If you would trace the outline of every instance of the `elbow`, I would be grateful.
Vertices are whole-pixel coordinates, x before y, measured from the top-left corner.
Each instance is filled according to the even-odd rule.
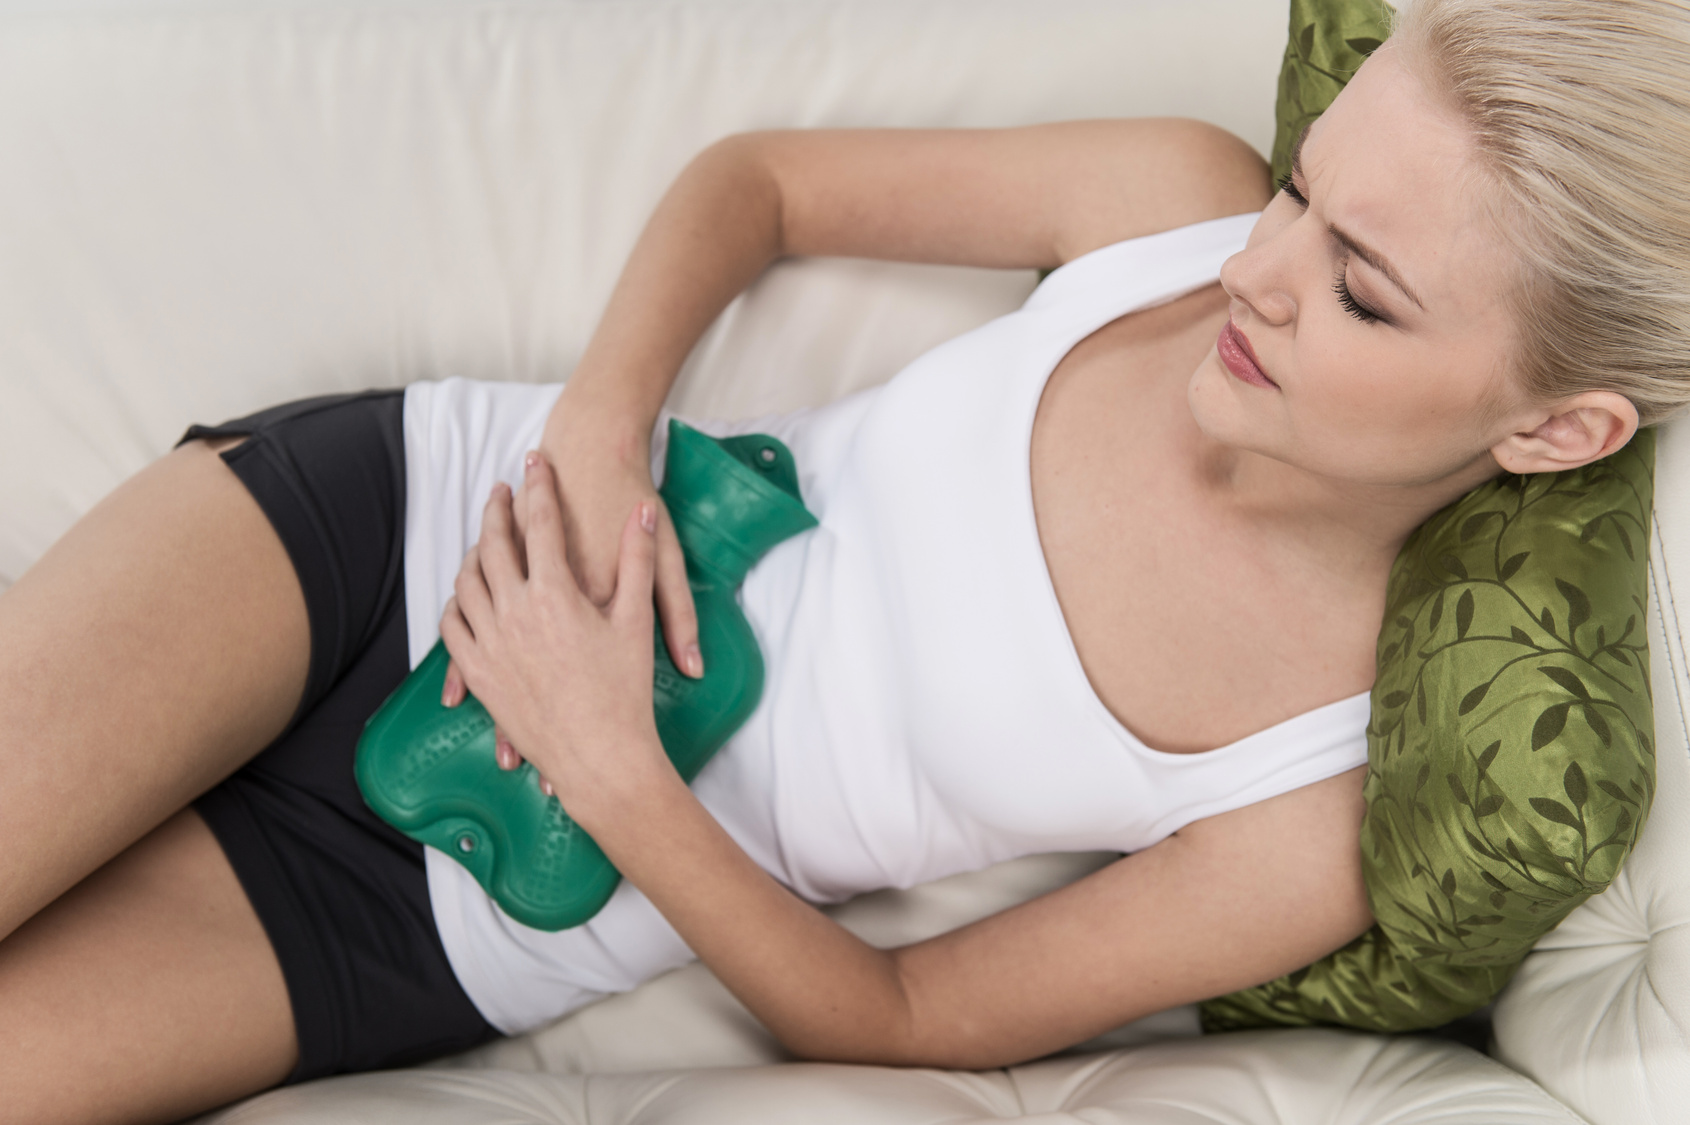
[[[854,985],[830,993],[828,1000],[790,1012],[795,1018],[768,1025],[787,1052],[799,1061],[891,1066],[942,1066],[929,1047],[933,1038],[920,1019],[916,989],[898,949],[878,953],[873,971],[857,979]]]
[[[794,1061],[879,1066],[923,1066],[906,1047],[902,1038],[866,1032],[860,1028],[847,1028],[836,1025],[831,1027],[817,1027],[778,1031],[776,1037]]]
[[[869,1013],[832,1010],[818,1018],[807,1020],[802,1027],[772,1029],[783,1047],[796,1061],[906,1067],[943,1065],[930,1059],[921,1048],[922,1037],[907,1020],[885,1011],[869,1017]]]
[[[919,981],[909,979],[907,968],[894,954],[885,989],[875,1002],[850,1010],[831,1009],[824,1017],[805,1021],[805,1027],[776,1032],[783,1045],[798,1061],[886,1066],[972,1070],[994,1069],[1026,1060],[1007,1051],[1002,1028],[960,1016],[954,1004],[924,1003]]]
[[[795,1061],[837,1063],[860,1065],[957,1070],[982,1070],[995,1069],[1027,1061],[990,1048],[983,1043],[970,1044],[971,1037],[939,1032],[923,1034],[912,1031],[895,1037],[867,1038],[780,1036],[782,1044]]]
[[[772,130],[731,134],[712,143],[695,156],[682,176],[705,184],[719,198],[727,200],[753,223],[760,233],[770,260],[788,255],[786,200],[779,174],[778,150],[783,134]]]
[[[690,168],[733,169],[738,170],[755,169],[765,164],[763,149],[770,134],[764,131],[749,131],[727,135],[713,142],[697,153],[690,164]]]

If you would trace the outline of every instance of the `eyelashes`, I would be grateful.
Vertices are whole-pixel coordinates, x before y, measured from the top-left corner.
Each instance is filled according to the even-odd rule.
[[[1364,324],[1371,324],[1382,320],[1380,315],[1359,302],[1349,288],[1346,276],[1341,272],[1334,280],[1332,288],[1340,304],[1348,314]]]
[[[1361,323],[1372,324],[1384,320],[1381,315],[1359,302],[1348,286],[1346,274],[1341,269],[1332,285],[1332,290],[1344,311]],[[1295,185],[1289,175],[1278,180],[1277,189],[1296,203],[1299,207],[1307,209],[1309,201]]]

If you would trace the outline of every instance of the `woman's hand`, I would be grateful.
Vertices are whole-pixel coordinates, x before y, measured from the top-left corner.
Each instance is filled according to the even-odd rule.
[[[621,540],[627,513],[643,502],[655,505],[657,515],[655,580],[657,609],[672,662],[683,674],[696,678],[703,675],[696,614],[678,536],[650,475],[649,426],[620,427],[585,402],[566,404],[548,424],[545,439],[571,567],[581,588],[596,605],[607,605],[615,588]],[[523,558],[531,488],[525,483],[513,498],[513,524],[518,555]],[[448,666],[442,696],[443,706],[456,707],[468,692],[455,661]],[[502,729],[496,731],[496,756],[501,769],[515,770],[524,759]],[[466,570],[478,566],[473,555],[465,560]]]
[[[657,505],[642,499],[623,523],[612,593],[602,607],[584,593],[569,564],[565,530],[553,472],[542,455],[530,453],[525,474],[527,534],[518,536],[510,489],[497,485],[487,505],[480,542],[467,558],[442,621],[442,636],[462,679],[494,716],[507,747],[514,742],[558,792],[571,816],[588,826],[599,795],[620,794],[655,771],[671,770],[656,733],[652,698],[653,583],[656,564]]]
[[[542,449],[554,470],[570,564],[586,596],[600,606],[608,604],[616,585],[622,532],[628,513],[641,503],[653,504],[657,513],[655,583],[657,614],[672,661],[683,674],[696,678],[703,675],[696,614],[678,536],[651,477],[649,439],[652,425],[647,421],[623,422],[622,415],[580,400],[560,401],[542,440]],[[526,528],[528,487],[515,498],[518,532]]]

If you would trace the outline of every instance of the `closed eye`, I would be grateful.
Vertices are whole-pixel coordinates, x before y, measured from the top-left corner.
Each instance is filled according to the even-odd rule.
[[[1369,324],[1381,321],[1383,317],[1358,301],[1348,286],[1347,277],[1344,273],[1339,273],[1333,284],[1333,290],[1344,310],[1360,322]]]
[[[1331,287],[1341,306],[1350,315],[1362,323],[1370,324],[1386,320],[1383,316],[1360,302],[1349,288],[1346,273],[1340,272]],[[1306,210],[1310,202],[1297,187],[1290,176],[1285,176],[1278,182],[1278,190],[1283,193],[1300,207]]]

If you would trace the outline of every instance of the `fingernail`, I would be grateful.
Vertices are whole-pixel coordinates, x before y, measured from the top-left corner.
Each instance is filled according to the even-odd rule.
[[[542,779],[540,786],[541,790],[548,796],[555,796],[555,790],[550,782]]]
[[[685,652],[685,660],[689,674],[695,678],[703,676],[704,668],[701,652],[697,644],[691,644]]]
[[[458,676],[454,673],[449,673],[445,678],[442,695],[442,705],[449,708],[457,705],[456,695],[459,687]]]
[[[538,451],[529,451],[525,456],[524,463],[526,468],[533,469],[539,465],[541,459]]]
[[[648,533],[655,532],[657,522],[655,504],[648,501],[641,504],[639,515],[641,527]]]
[[[509,770],[516,768],[518,756],[515,751],[513,745],[503,738],[496,742],[496,759],[500,769]]]

